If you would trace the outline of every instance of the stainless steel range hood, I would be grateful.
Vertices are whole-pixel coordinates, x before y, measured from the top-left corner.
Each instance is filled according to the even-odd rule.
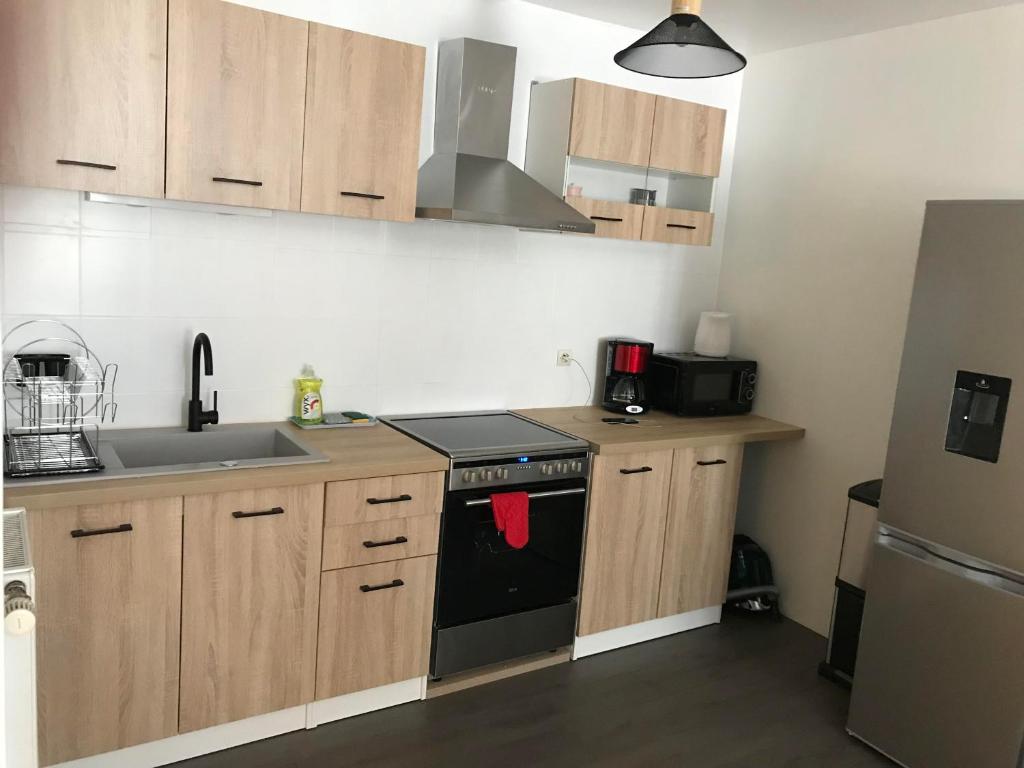
[[[595,224],[507,160],[515,72],[516,48],[468,38],[440,42],[438,56],[438,76],[435,108],[434,155],[419,169],[416,216],[422,218],[514,226],[519,228],[590,233],[595,231]]]

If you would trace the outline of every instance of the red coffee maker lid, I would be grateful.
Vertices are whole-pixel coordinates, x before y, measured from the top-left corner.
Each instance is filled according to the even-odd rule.
[[[641,374],[645,373],[647,365],[651,352],[652,345],[646,342],[621,340],[613,340],[614,350],[613,370],[618,373],[633,374]]]

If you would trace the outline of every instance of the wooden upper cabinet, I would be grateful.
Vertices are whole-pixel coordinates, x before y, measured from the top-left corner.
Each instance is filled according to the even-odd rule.
[[[405,43],[314,23],[309,27],[309,60],[306,93],[305,136],[301,209],[308,212],[400,221],[414,220],[424,75],[425,48]]]
[[[707,246],[711,244],[714,225],[714,214],[698,211],[693,211],[651,206],[645,211],[642,226],[642,239],[646,241],[660,242],[681,245]]]
[[[0,183],[158,197],[163,196],[167,0],[3,0],[0,4]]]
[[[650,158],[652,134],[654,122],[656,97],[651,94],[576,78],[573,97],[568,155],[638,166],[647,166]]]
[[[658,96],[654,119],[653,138],[650,155],[650,166],[654,168],[702,176],[718,177],[720,171],[726,116],[725,110],[662,96]]]
[[[167,123],[167,198],[289,210],[299,210],[308,27],[308,22],[216,0],[169,0]]]
[[[39,598],[36,635],[40,765],[51,765],[176,735],[178,723],[180,604],[181,595],[182,501],[181,497],[145,501],[29,511],[29,530]]]
[[[324,497],[323,484],[185,496],[182,589],[180,732],[185,732],[308,703],[313,700]]]
[[[743,445],[724,446],[675,451],[658,611],[659,618],[720,605],[724,602],[727,589],[743,451]]]
[[[594,222],[596,227],[595,236],[606,238],[640,240],[642,236],[645,206],[572,196],[566,196],[566,202]]]
[[[584,561],[578,635],[583,636],[656,618],[665,532],[665,524],[672,467],[672,450],[619,455],[597,456],[593,465]]]

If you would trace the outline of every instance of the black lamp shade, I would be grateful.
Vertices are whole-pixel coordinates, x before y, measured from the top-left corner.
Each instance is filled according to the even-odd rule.
[[[619,66],[638,73],[670,78],[707,78],[732,74],[743,69],[747,63],[746,58],[734,50],[705,23],[699,16],[691,14],[674,14],[657,26],[649,33],[615,55],[614,60]]]

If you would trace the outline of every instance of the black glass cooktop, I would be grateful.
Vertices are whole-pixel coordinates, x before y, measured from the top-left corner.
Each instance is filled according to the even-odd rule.
[[[508,412],[448,414],[383,417],[384,422],[454,459],[474,457],[485,457],[567,450],[587,450],[587,442]]]

